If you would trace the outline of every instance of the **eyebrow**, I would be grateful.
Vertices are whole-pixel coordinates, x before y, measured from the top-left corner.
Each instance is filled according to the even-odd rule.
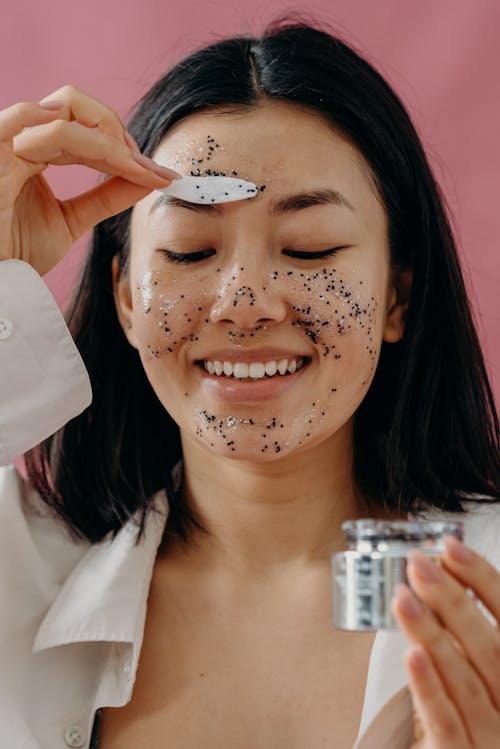
[[[299,193],[287,196],[277,201],[271,203],[271,212],[279,214],[293,212],[317,205],[334,205],[347,208],[355,213],[355,208],[351,202],[341,193],[337,190],[324,188],[310,192]]]
[[[274,214],[280,214],[296,212],[317,205],[334,205],[347,208],[355,213],[356,208],[340,191],[325,188],[303,193],[292,194],[271,202],[269,211]],[[151,206],[148,213],[148,217],[158,210],[167,207],[177,207],[205,214],[222,214],[223,204],[196,204],[162,193]]]

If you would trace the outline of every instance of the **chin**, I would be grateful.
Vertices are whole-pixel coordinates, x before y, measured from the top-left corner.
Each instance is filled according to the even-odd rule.
[[[283,450],[277,453],[269,450],[264,452],[252,450],[242,450],[230,451],[226,448],[218,450],[214,447],[210,447],[209,449],[220,456],[234,461],[248,463],[259,464],[265,464],[277,462],[290,454],[294,450],[288,449],[287,451]]]
[[[237,461],[256,463],[270,463],[279,461],[288,456],[313,444],[312,435],[301,439],[295,433],[292,437],[285,429],[271,429],[266,432],[265,428],[257,427],[255,435],[245,434],[238,430],[228,433],[209,435],[197,432],[197,441],[214,456],[218,456]]]

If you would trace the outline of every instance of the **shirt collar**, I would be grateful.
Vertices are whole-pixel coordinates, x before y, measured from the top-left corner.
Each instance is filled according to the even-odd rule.
[[[115,641],[135,643],[144,625],[147,597],[157,552],[162,538],[168,514],[168,507],[165,490],[161,490],[153,497],[146,515],[144,533],[140,541],[136,542],[138,530],[137,516],[130,519],[112,540],[109,533],[103,541],[92,544],[67,578],[40,625],[33,644],[33,652],[39,652],[48,648],[85,641]]]

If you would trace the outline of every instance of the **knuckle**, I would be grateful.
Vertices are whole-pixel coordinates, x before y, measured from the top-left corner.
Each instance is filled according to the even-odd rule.
[[[476,703],[481,704],[484,700],[484,689],[481,685],[477,677],[471,676],[466,676],[463,681],[462,687],[467,700],[469,702],[473,704]]]
[[[124,128],[120,118],[117,112],[111,109],[105,108],[108,110],[103,115],[99,125],[99,127],[103,134],[115,138],[122,139]]]
[[[70,98],[79,93],[78,89],[72,84],[64,84],[58,91],[53,93],[60,95],[64,98]]]
[[[13,115],[17,118],[21,118],[29,114],[33,111],[34,104],[30,102],[16,102],[10,109]]]
[[[49,136],[62,142],[64,142],[68,135],[68,125],[67,121],[63,120],[55,120],[45,126],[46,131],[48,132]]]
[[[471,604],[471,600],[466,596],[465,591],[461,586],[454,584],[448,595],[445,603],[441,601],[442,606],[454,612],[462,612],[470,608]]]
[[[52,97],[56,99],[62,99],[66,101],[70,98],[73,88],[73,87],[68,84],[66,84],[61,87],[53,91],[40,98],[47,98]]]
[[[428,649],[435,653],[436,653],[442,649],[444,645],[444,641],[443,636],[441,632],[438,627],[434,627],[424,635],[425,645]]]
[[[60,120],[55,120],[41,128],[36,139],[40,146],[50,147],[51,160],[58,159],[64,155],[68,145],[68,139],[67,122]]]

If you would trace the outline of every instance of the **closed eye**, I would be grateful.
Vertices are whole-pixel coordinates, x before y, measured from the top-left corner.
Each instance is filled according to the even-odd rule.
[[[327,250],[319,251],[305,251],[283,250],[283,254],[293,258],[310,260],[315,259],[319,259],[327,257],[333,255],[338,251],[343,249],[341,246],[336,248],[331,248]]]
[[[216,251],[213,249],[207,249],[190,253],[180,253],[163,249],[159,250],[170,262],[183,263],[189,263],[198,262],[214,255]],[[283,254],[292,258],[309,260],[320,259],[333,255],[343,248],[339,247],[320,251],[282,250]]]
[[[215,253],[215,249],[207,249],[191,253],[179,253],[163,249],[159,251],[171,262],[186,263],[193,263],[210,257]]]

